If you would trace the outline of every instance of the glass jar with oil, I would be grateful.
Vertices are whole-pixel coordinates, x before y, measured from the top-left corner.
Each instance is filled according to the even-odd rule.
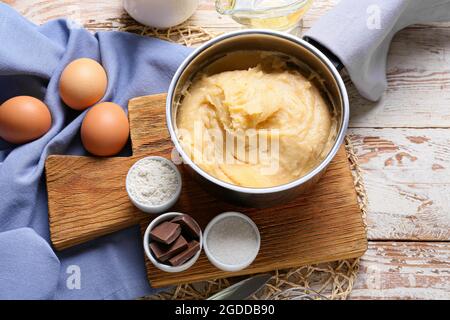
[[[249,28],[265,28],[283,31],[291,32],[295,29],[301,29],[301,22],[303,17],[312,4],[313,0],[216,0],[216,9],[220,14],[229,15],[237,22]]]

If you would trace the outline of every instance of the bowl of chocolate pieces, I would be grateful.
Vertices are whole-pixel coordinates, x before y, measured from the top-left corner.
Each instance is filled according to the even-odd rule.
[[[168,272],[180,272],[188,269],[194,264],[200,255],[202,248],[202,231],[198,224],[193,218],[186,214],[175,212],[171,212],[160,215],[151,222],[145,231],[143,243],[145,252],[149,260],[159,269]]]

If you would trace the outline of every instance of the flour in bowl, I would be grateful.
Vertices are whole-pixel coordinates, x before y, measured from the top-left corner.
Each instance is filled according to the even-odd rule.
[[[150,206],[156,206],[161,205],[171,200],[176,194],[180,184],[180,181],[176,171],[167,163],[164,161],[153,158],[144,158],[137,162],[131,169],[127,178],[127,185],[128,191],[133,198],[139,203]]]

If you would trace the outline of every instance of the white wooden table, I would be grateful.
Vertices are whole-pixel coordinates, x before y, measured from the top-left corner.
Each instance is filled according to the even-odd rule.
[[[388,62],[388,76],[389,88],[382,100],[377,103],[371,103],[359,97],[351,82],[347,81],[351,102],[350,137],[355,146],[360,161],[369,201],[367,220],[368,225],[369,249],[362,259],[361,271],[351,296],[354,299],[377,298],[410,299],[450,299],[450,39],[450,23],[413,25],[400,32],[393,41]],[[55,18],[66,17],[76,20],[92,31],[116,29],[132,22],[123,10],[121,0],[5,0],[9,4],[35,23],[40,24]],[[191,19],[191,23],[215,32],[231,31],[240,27],[230,19],[216,14],[212,0],[202,0],[199,9]],[[317,0],[305,19],[305,27],[309,28],[313,22],[336,4],[338,0]]]

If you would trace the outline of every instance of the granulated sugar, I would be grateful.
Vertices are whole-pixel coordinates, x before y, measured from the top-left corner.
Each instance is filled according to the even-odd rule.
[[[130,171],[127,180],[128,190],[132,197],[138,202],[144,205],[155,206],[165,203],[175,196],[179,183],[178,177],[174,169],[168,164],[158,159],[144,158],[135,164]]]
[[[209,251],[219,262],[229,265],[238,265],[246,263],[256,255],[258,250],[258,240],[254,228],[245,220],[241,218],[232,216],[221,219],[213,225],[209,231],[208,236],[206,240]]]

